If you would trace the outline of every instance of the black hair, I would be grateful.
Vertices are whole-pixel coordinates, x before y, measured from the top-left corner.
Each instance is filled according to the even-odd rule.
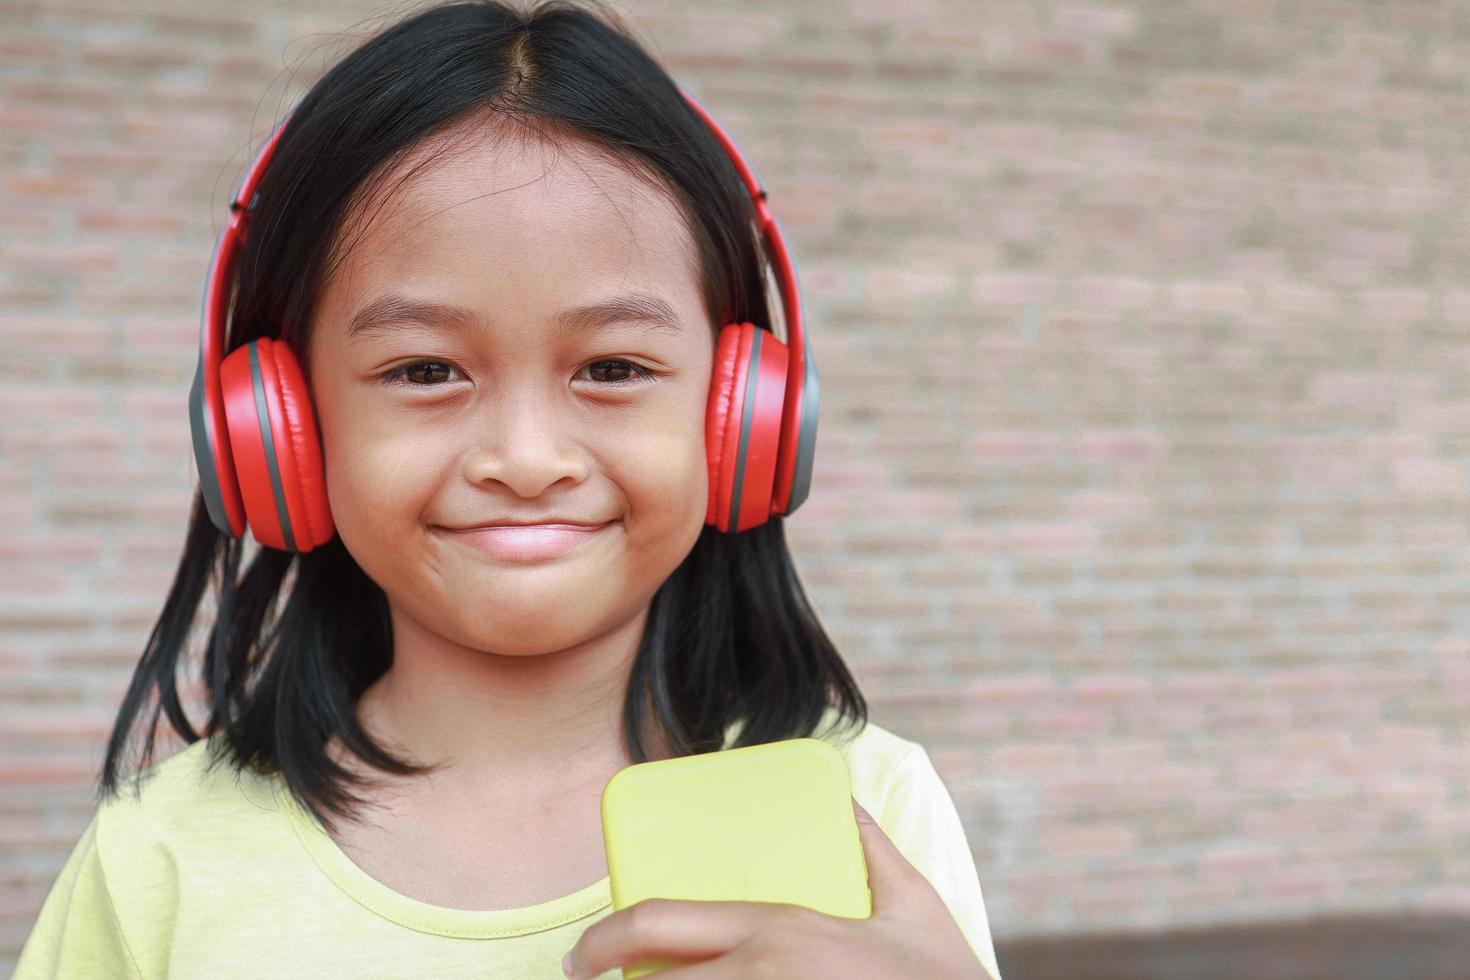
[[[713,324],[748,321],[770,329],[763,250],[749,193],[715,135],[615,14],[588,1],[549,0],[525,10],[490,0],[421,7],[372,37],[332,66],[296,105],[263,176],[240,260],[227,352],[259,336],[279,336],[303,351],[314,304],[336,256],[333,244],[355,202],[411,150],[477,116],[527,125],[542,134],[588,140],[661,187],[679,206],[697,247],[705,306]],[[150,764],[161,714],[187,744],[211,735],[209,762],[281,776],[294,797],[325,825],[365,802],[347,787],[362,782],[326,752],[331,738],[374,768],[404,776],[431,771],[391,755],[365,732],[354,712],[360,696],[393,662],[387,597],[348,553],[339,537],[301,554],[260,547],[244,562],[246,542],[218,531],[196,490],[186,543],[174,581],[116,717],[99,783],[100,799],[118,792],[124,755],[150,705],[140,771]],[[812,735],[830,708],[839,728],[867,725],[868,705],[805,596],[786,544],[780,514],[736,535],[706,525],[688,556],[655,593],[627,684],[622,727],[630,758],[647,761],[644,733],[655,724],[676,756],[719,750],[728,724],[742,722],[734,747]],[[199,683],[209,715],[198,733],[181,705],[178,675],[205,590],[213,592],[215,617],[202,650]]]

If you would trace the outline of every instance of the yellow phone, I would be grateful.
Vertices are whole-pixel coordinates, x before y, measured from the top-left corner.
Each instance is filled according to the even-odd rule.
[[[832,745],[810,737],[631,765],[614,774],[601,795],[601,817],[614,911],[650,898],[791,903],[840,917],[867,918],[872,914],[866,863],[852,803],[850,777],[845,760]],[[624,980],[631,980],[682,964],[672,960],[649,960],[623,969]]]

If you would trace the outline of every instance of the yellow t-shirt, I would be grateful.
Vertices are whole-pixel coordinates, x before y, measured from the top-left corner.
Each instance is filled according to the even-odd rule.
[[[61,871],[20,954],[15,978],[209,978],[275,976],[306,977],[493,977],[520,980],[564,980],[561,959],[587,927],[612,912],[608,877],[543,904],[503,910],[462,910],[428,904],[397,893],[360,869],[292,798],[280,779],[235,772],[225,763],[206,773],[204,739],[157,763],[136,800],[131,789],[102,802]],[[860,734],[825,737],[848,760],[853,795],[942,896],[985,968],[1000,980],[974,859],[952,800],[923,747],[870,722]],[[617,980],[619,969],[602,975]]]

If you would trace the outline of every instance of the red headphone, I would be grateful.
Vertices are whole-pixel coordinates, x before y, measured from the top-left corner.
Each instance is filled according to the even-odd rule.
[[[212,522],[220,531],[239,539],[248,527],[262,547],[304,553],[327,542],[336,534],[326,492],[319,432],[307,385],[294,352],[284,341],[268,336],[252,340],[222,358],[231,287],[248,220],[257,202],[256,187],[291,113],[287,114],[258,152],[232,198],[230,220],[216,241],[204,288],[199,357],[189,395],[189,413],[201,494]],[[795,269],[777,224],[766,203],[767,193],[728,135],[685,88],[678,91],[716,135],[751,194],[781,296],[787,335],[784,340],[748,322],[726,324],[719,333],[707,406],[706,437],[709,495],[705,523],[732,534],[763,524],[771,514],[791,515],[808,496],[818,418],[819,380],[804,331]]]

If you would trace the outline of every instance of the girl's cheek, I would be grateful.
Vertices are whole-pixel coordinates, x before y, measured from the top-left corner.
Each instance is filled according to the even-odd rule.
[[[407,438],[400,434],[365,428],[343,433],[326,459],[329,500],[333,513],[351,519],[355,514],[373,520],[372,515],[393,516],[405,512],[416,512],[421,502],[431,493],[434,482],[443,471],[441,449],[421,439]]]
[[[611,457],[618,473],[623,474],[630,483],[658,493],[682,493],[692,491],[705,467],[702,441],[692,442],[687,431],[681,428],[671,429],[665,428],[645,435],[640,441],[627,443],[628,449],[621,449]]]

